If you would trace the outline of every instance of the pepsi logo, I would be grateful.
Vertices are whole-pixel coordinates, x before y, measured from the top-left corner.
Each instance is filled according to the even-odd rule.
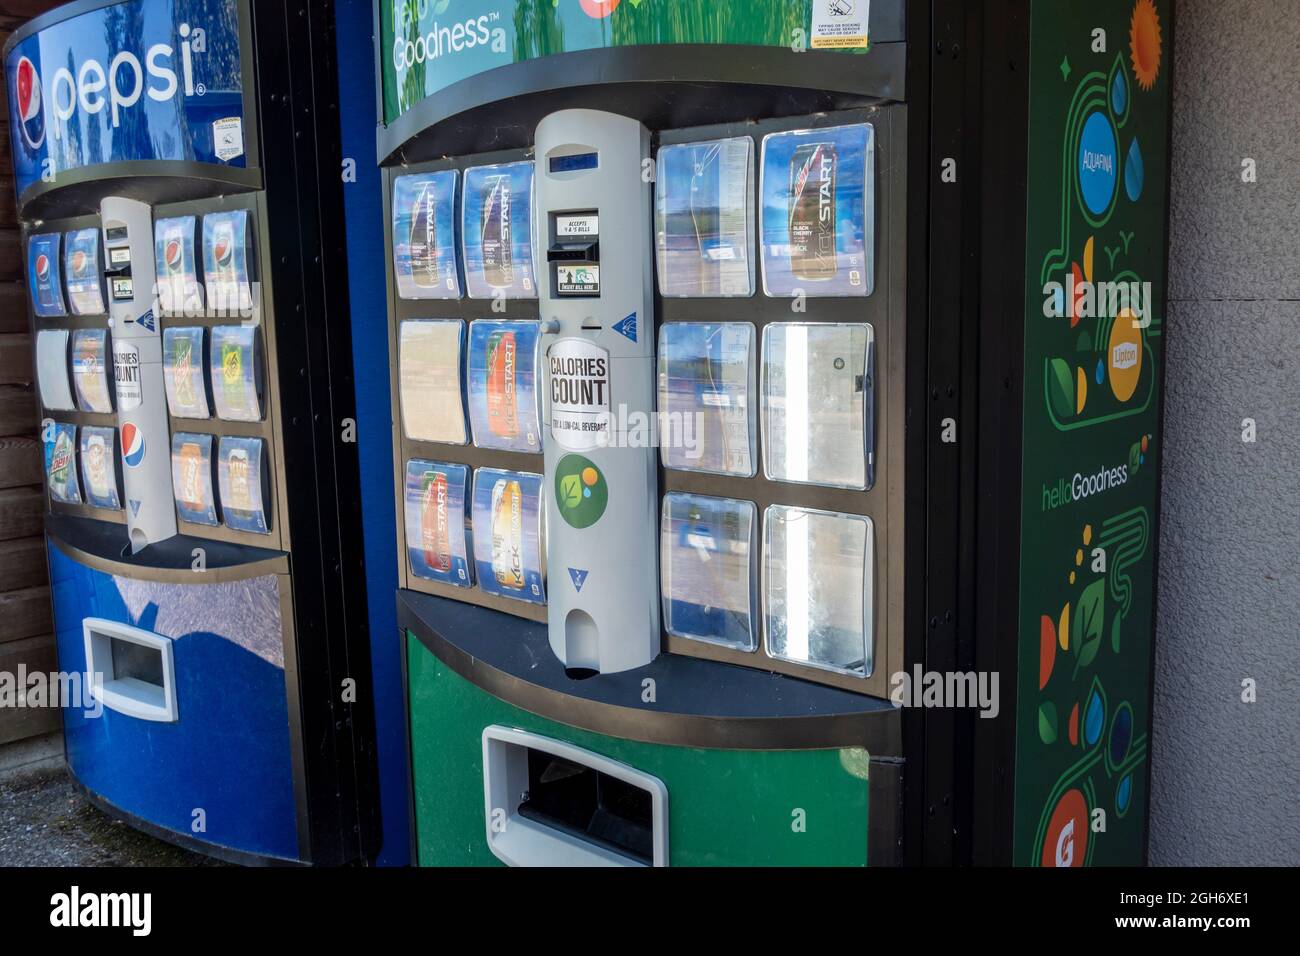
[[[38,255],[35,264],[36,274],[39,280],[43,282],[49,279],[50,273],[50,262],[49,257],[43,253]]]
[[[182,244],[179,239],[175,238],[169,240],[166,244],[164,252],[164,257],[167,268],[173,272],[181,271],[182,263]]]
[[[23,140],[29,149],[36,150],[42,146],[45,138],[45,120],[42,105],[41,80],[34,65],[28,57],[21,56],[14,74],[14,94]]]
[[[79,277],[85,275],[88,257],[84,250],[77,249],[73,254],[71,264],[71,270],[74,276]]]
[[[231,257],[233,242],[232,238],[228,233],[217,236],[214,242],[214,255],[218,263],[224,265],[228,263]]]
[[[130,421],[123,425],[122,434],[122,449],[124,462],[130,467],[138,467],[145,457],[145,443],[142,431]]]

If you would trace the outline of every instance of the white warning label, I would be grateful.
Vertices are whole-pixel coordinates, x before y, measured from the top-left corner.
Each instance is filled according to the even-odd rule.
[[[868,47],[869,0],[813,0],[811,17],[810,46],[814,49],[852,49]]]
[[[569,338],[554,342],[547,354],[547,368],[551,409],[551,433],[555,440],[566,450],[579,451],[605,446],[608,440],[610,397],[609,352],[583,339]]]

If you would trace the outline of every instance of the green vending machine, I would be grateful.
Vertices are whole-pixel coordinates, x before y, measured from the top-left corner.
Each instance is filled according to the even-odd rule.
[[[740,11],[700,0],[378,0],[375,27],[388,298],[399,592],[412,788],[412,854],[421,865],[664,865],[1137,864],[1145,857],[1158,485],[1172,4],[1160,2],[753,0]]]

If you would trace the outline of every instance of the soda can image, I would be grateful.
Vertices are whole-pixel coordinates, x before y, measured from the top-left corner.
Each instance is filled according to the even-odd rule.
[[[233,530],[263,534],[270,534],[270,517],[264,501],[265,470],[263,466],[265,448],[263,439],[221,436],[218,455],[218,476],[223,524]]]
[[[158,219],[154,225],[155,277],[160,308],[166,314],[193,314],[202,311],[202,297],[199,290],[197,269],[194,260],[194,235],[197,218],[190,216]]]
[[[475,469],[473,488],[472,526],[476,532],[472,537],[478,587],[486,593],[535,604],[545,604],[545,547],[543,539],[543,517],[544,503],[541,496],[543,477],[538,474],[487,468]]]
[[[393,180],[391,202],[392,263],[399,298],[411,299],[459,298],[461,294],[455,247],[457,233],[455,214],[459,170],[442,170],[401,176]]]
[[[50,435],[45,442],[46,473],[50,496],[53,501],[68,504],[81,504],[81,496],[76,469],[75,424],[53,424]]]
[[[29,285],[35,313],[43,318],[66,315],[64,303],[59,255],[62,235],[57,233],[31,235],[28,241],[28,271]]]
[[[467,558],[468,533],[465,518],[465,498],[469,475],[468,466],[413,459],[406,462],[404,495],[406,548],[411,573],[414,577],[467,588],[473,583],[472,568]]]
[[[217,416],[227,421],[260,421],[262,413],[260,399],[260,370],[257,352],[257,328],[245,326],[220,326],[211,329],[209,362],[213,385],[213,398]]]
[[[845,297],[870,295],[874,288],[876,177],[874,127],[869,122],[841,126],[774,132],[763,136],[759,191],[762,283],[765,294],[772,296]]]
[[[514,275],[511,227],[511,188],[509,175],[500,175],[490,179],[482,192],[482,213],[481,236],[482,269],[485,281],[494,288],[509,289],[514,283]]]
[[[440,284],[439,254],[437,230],[436,198],[434,184],[426,183],[417,196],[412,210],[409,240],[412,278],[416,285],[425,288],[437,288]]]
[[[450,531],[448,512],[448,486],[446,474],[435,471],[427,471],[423,478],[423,502],[421,512],[421,542],[426,563],[434,570],[445,573],[451,570]]]
[[[834,278],[837,272],[835,199],[837,154],[832,143],[815,143],[798,146],[790,163],[789,229],[790,268],[794,275],[803,279],[817,281]]]
[[[118,487],[116,464],[116,431],[113,427],[83,426],[81,430],[80,445],[82,472],[87,503],[96,507],[120,511],[121,505]]]
[[[487,351],[488,364],[487,385],[487,409],[489,429],[493,434],[503,438],[512,439],[518,436],[519,429],[516,378],[517,351],[515,334],[510,331],[497,331],[490,336]]]
[[[108,330],[104,329],[78,329],[72,334],[73,376],[79,408],[84,411],[107,413],[113,410],[112,390],[110,386],[109,369],[111,365],[109,358]]]
[[[183,521],[215,527],[218,522],[212,472],[212,451],[214,439],[210,434],[176,432],[173,436],[171,458],[173,489],[178,515]]]
[[[536,299],[532,238],[532,198],[534,167],[532,160],[469,168],[465,170],[460,213],[460,236],[465,282],[469,297],[480,299]]]
[[[247,209],[205,214],[203,221],[203,255],[208,310],[221,315],[247,315],[252,312],[251,274],[250,263],[253,259],[249,231],[250,221]]]
[[[523,540],[522,492],[518,481],[499,479],[494,485],[492,493],[492,566],[497,583],[502,587],[517,590],[524,588],[524,580],[522,556]]]
[[[541,452],[540,422],[536,388],[539,332],[539,322],[526,320],[476,320],[470,323],[469,345],[466,366],[468,398],[474,445],[478,447],[533,453]]]

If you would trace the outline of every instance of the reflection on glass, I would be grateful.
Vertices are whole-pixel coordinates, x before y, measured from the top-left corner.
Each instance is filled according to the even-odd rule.
[[[666,630],[672,634],[749,651],[756,650],[752,549],[755,508],[752,502],[675,493],[665,495],[661,516],[661,569],[663,612]]]
[[[776,658],[864,677],[872,671],[872,619],[873,523],[867,517],[776,505],[767,507],[764,519],[763,568],[763,598],[768,655]]]
[[[468,387],[470,414],[474,442],[477,447],[538,453],[542,452],[536,385],[536,366],[540,324],[535,321],[494,321],[476,320],[469,325]]]
[[[415,320],[401,322],[399,349],[399,386],[404,433],[408,439],[462,445],[467,442],[461,375],[461,355],[464,324],[459,320]]]
[[[755,422],[751,413],[755,392],[754,331],[749,323],[667,323],[660,328],[658,358],[658,396],[661,457],[666,468],[752,477],[755,472],[754,461]]]
[[[872,326],[865,324],[829,324],[775,323],[763,329],[763,420],[765,473],[770,479],[866,490],[873,481],[872,390]]]
[[[663,296],[749,296],[754,292],[753,233],[754,181],[752,140],[747,136],[670,146],[659,149],[656,182],[656,226],[658,277]]]

